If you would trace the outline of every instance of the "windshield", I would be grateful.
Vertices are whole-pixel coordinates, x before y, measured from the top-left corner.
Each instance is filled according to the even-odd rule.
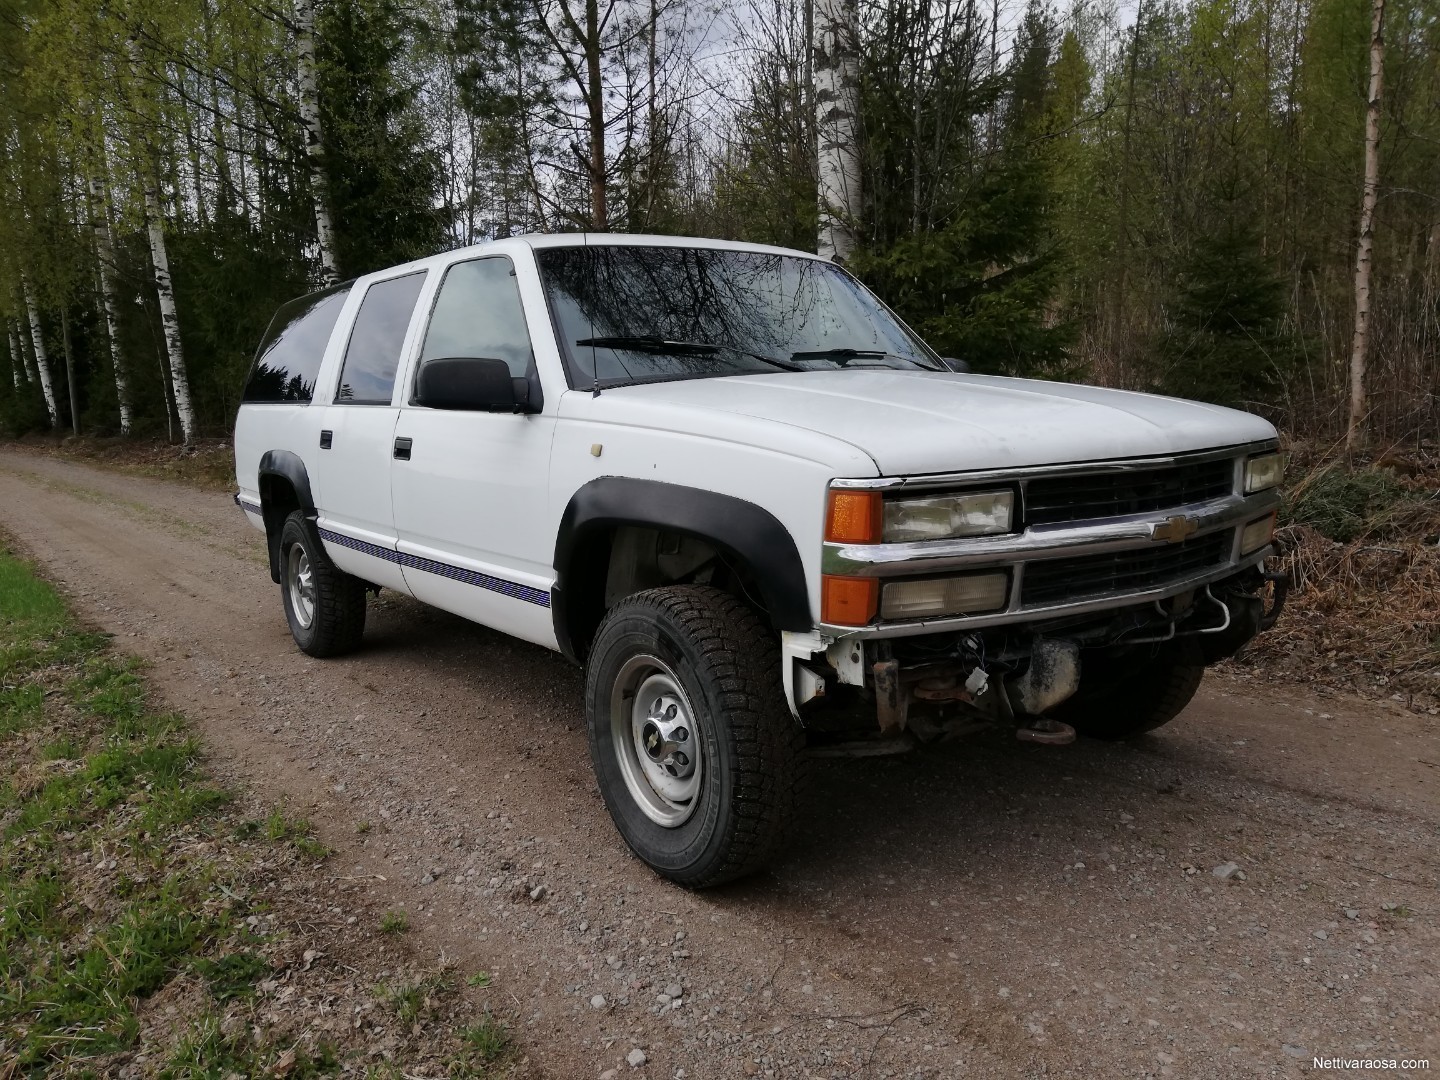
[[[835,265],[815,260],[760,252],[700,248],[618,246],[543,248],[537,256],[572,387],[609,386],[649,380],[699,378],[768,372],[873,367],[942,370],[937,357],[861,285]]]

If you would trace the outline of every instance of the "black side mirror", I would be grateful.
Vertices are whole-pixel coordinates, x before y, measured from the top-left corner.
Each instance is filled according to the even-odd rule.
[[[422,362],[416,384],[415,403],[426,407],[449,410],[527,413],[538,411],[530,405],[530,387],[527,379],[513,377],[506,362],[500,359],[459,357],[455,358],[437,358]]]
[[[953,372],[960,373],[969,373],[971,370],[970,365],[965,361],[960,358],[942,358],[942,362]]]

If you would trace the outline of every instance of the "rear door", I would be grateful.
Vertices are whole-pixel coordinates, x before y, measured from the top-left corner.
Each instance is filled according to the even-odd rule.
[[[506,361],[513,378],[528,379],[534,401],[540,388],[526,315],[511,258],[496,254],[449,265],[438,288],[412,376],[408,376],[395,436],[410,441],[410,458],[391,462],[391,484],[399,547],[410,589],[419,600],[554,649],[555,638],[550,611],[554,538],[547,511],[548,468],[557,403],[546,400],[539,415],[430,409],[410,403],[417,374],[427,360],[454,357],[498,358]]]
[[[395,430],[398,411],[395,402],[396,373],[412,335],[416,304],[427,274],[422,270],[371,282],[362,299],[347,342],[332,403],[326,406],[318,447],[306,458],[318,464],[320,497],[318,525],[328,553],[339,568],[380,586],[409,591],[398,560],[390,486],[390,464],[396,451]]]

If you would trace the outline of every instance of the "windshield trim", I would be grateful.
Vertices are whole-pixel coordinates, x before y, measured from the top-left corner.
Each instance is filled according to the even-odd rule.
[[[818,367],[799,372],[781,368],[690,374],[673,374],[612,379],[584,378],[584,370],[575,357],[574,345],[563,328],[551,299],[543,255],[551,251],[610,247],[628,249],[652,247],[710,251],[750,252],[820,262],[838,271],[869,297],[906,333],[933,368],[917,364],[915,370],[944,372],[949,370],[938,352],[879,296],[843,265],[810,253],[777,248],[765,245],[741,245],[727,243],[722,247],[713,247],[703,243],[647,243],[630,241],[616,242],[609,238],[598,241],[590,239],[591,234],[581,234],[582,243],[552,244],[534,248],[534,262],[541,289],[541,294],[560,358],[567,389],[584,391],[607,390],[630,385],[766,374],[807,374],[812,371],[844,370],[840,367]],[[644,238],[665,241],[667,237]]]

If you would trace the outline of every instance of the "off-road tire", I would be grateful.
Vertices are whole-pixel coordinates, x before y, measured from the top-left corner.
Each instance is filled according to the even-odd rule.
[[[336,657],[356,650],[361,645],[366,615],[366,586],[363,581],[338,569],[329,559],[313,523],[298,509],[286,518],[280,536],[281,590],[286,619],[295,642],[302,651],[317,658]],[[314,581],[314,611],[308,627],[296,610],[289,585],[290,565],[297,545],[304,549]]]
[[[614,606],[600,626],[586,662],[585,699],[589,743],[600,791],[616,826],[635,854],[661,875],[685,887],[703,889],[759,871],[784,846],[802,794],[806,761],[804,732],[786,705],[781,677],[779,648],[774,631],[750,608],[718,588],[675,585],[637,593]],[[646,656],[663,660],[678,681],[702,731],[703,772],[688,820],[678,826],[664,827],[649,818],[629,789],[618,757],[612,703],[625,664]]]
[[[1079,691],[1048,714],[1074,727],[1078,734],[1102,740],[1121,740],[1152,731],[1173,720],[1192,700],[1203,678],[1204,667],[1200,652],[1192,641],[1179,641],[1115,651],[1083,654]]]

